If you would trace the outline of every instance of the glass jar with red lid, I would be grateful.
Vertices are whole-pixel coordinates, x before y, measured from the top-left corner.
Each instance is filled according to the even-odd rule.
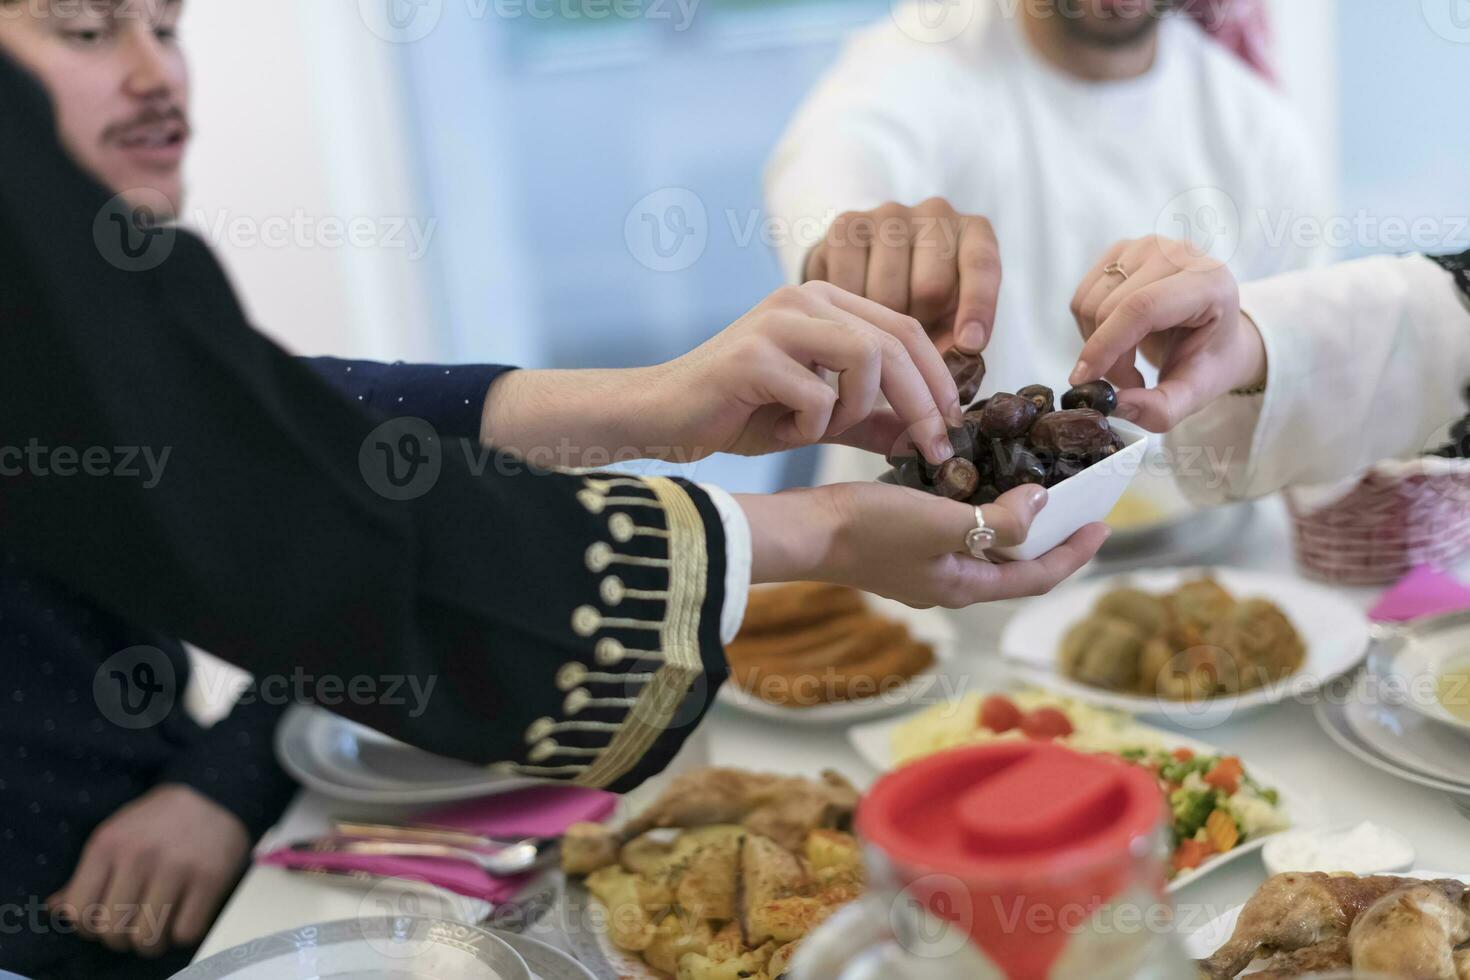
[[[1157,784],[1146,771],[1109,757],[1082,754],[1048,742],[1015,741],[958,749],[916,762],[881,779],[860,804],[856,829],[864,844],[870,890],[868,896],[838,913],[804,942],[791,969],[795,980],[1072,980],[1172,980],[1196,976],[1175,940],[1172,906],[1166,896],[1167,812]]]

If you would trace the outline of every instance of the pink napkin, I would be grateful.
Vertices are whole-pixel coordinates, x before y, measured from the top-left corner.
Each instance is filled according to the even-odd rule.
[[[617,806],[616,795],[577,787],[539,786],[517,791],[458,803],[415,814],[412,822],[506,839],[560,836],[572,823],[605,821]],[[287,847],[257,857],[258,864],[296,869],[347,872],[361,871],[377,876],[418,879],[456,893],[496,904],[510,900],[528,881],[530,876],[496,879],[465,863],[435,858],[406,858],[295,851]]]
[[[1448,574],[1428,566],[1421,566],[1414,569],[1384,594],[1370,612],[1371,619],[1382,622],[1405,622],[1426,617],[1451,613],[1470,608],[1470,589]]]

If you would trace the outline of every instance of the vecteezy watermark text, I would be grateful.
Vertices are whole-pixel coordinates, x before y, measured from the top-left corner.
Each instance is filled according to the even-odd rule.
[[[143,489],[154,489],[162,478],[173,447],[166,446],[161,449],[148,446],[48,446],[33,437],[23,446],[0,446],[0,478],[32,477],[41,479],[82,477],[105,477],[140,480]]]

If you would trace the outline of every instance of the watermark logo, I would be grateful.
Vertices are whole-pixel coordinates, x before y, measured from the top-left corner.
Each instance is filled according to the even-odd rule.
[[[425,419],[414,417],[401,417],[388,420],[372,431],[361,445],[359,456],[360,470],[369,487],[388,500],[402,501],[417,499],[430,491],[437,484],[442,468],[442,443],[434,427]]]
[[[1227,192],[1217,187],[1199,187],[1182,192],[1168,202],[1158,216],[1155,231],[1160,237],[1188,243],[1197,255],[1207,255],[1223,263],[1228,263],[1234,258],[1241,244],[1242,220],[1238,205]]]
[[[177,676],[173,663],[163,651],[147,645],[127,648],[108,658],[94,675],[93,690],[94,699],[104,718],[120,728],[131,730],[143,730],[159,724],[170,714],[177,699]]]
[[[1461,44],[1470,44],[1470,0],[1420,0],[1426,21],[1435,34],[1451,42]]]
[[[654,272],[678,272],[692,267],[704,254],[709,240],[709,220],[703,201],[692,191],[685,188],[665,188],[644,196],[630,210],[625,221],[624,236],[629,252],[641,264]]]
[[[891,15],[898,28],[909,38],[922,43],[944,43],[954,40],[968,29],[976,16],[977,0],[891,0]]]
[[[101,256],[113,266],[125,272],[146,272],[158,268],[171,254],[178,234],[169,217],[173,212],[173,205],[161,192],[150,188],[141,188],[118,193],[99,210],[93,225],[94,242]]]
[[[380,39],[390,43],[407,44],[422,40],[435,30],[441,20],[443,12],[443,0],[359,0],[359,13],[368,30]]]
[[[357,917],[369,946],[383,956],[395,959],[415,959],[429,954],[437,940],[433,931],[425,927],[427,919],[442,922],[458,922],[463,915],[448,894],[424,880],[412,877],[400,876],[385,879],[377,883],[360,901]]]

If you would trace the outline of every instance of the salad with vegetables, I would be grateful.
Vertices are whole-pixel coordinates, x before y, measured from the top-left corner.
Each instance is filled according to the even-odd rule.
[[[1287,822],[1280,809],[1278,791],[1261,785],[1247,774],[1238,756],[1197,754],[1187,748],[1166,749],[1128,749],[1117,754],[1154,772],[1166,794],[1172,815],[1172,876],[1194,869],[1216,855],[1227,853],[1243,842],[1286,828]]]
[[[892,736],[892,759],[899,765],[958,746],[1014,739],[1049,739],[1081,752],[1111,754],[1148,769],[1157,779],[1171,810],[1172,877],[1199,867],[1212,858],[1289,825],[1275,789],[1263,786],[1251,777],[1237,756],[1201,753],[1171,744],[1166,733],[1137,724],[1130,716],[1043,691],[1029,690],[1008,694],[974,694],[929,709],[900,726]]]

